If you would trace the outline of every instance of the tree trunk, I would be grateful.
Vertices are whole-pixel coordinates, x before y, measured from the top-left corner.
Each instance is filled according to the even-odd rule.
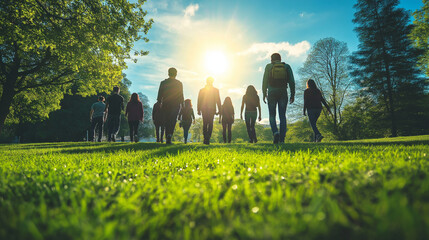
[[[387,49],[386,45],[384,29],[381,26],[381,22],[379,14],[377,10],[378,9],[373,9],[376,11],[374,11],[380,36],[379,36],[382,44],[381,46],[383,54],[383,59],[386,76],[385,74],[387,85],[387,92],[388,96],[389,112],[391,123],[391,136],[393,137],[397,137],[397,129],[395,112],[393,95],[392,82],[390,70],[390,63]]]
[[[395,112],[394,105],[393,93],[391,80],[390,73],[387,66],[386,67],[386,74],[388,93],[389,107],[389,111],[391,123],[391,136],[393,137],[397,137],[397,128]]]
[[[10,112],[10,108],[14,97],[16,93],[14,89],[14,85],[16,81],[17,76],[13,76],[8,79],[6,79],[6,83],[3,86],[3,90],[0,101],[0,134],[2,133],[5,123],[5,121],[7,117]]]

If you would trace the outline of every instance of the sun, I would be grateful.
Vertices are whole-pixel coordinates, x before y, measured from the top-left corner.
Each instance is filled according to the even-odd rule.
[[[204,58],[205,67],[206,71],[211,75],[220,75],[226,72],[228,68],[229,63],[225,53],[221,51],[216,50],[206,51],[205,60]]]

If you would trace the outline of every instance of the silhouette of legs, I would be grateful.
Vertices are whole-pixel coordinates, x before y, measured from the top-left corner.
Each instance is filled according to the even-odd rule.
[[[93,141],[95,136],[95,130],[97,130],[98,134],[98,142],[101,142],[102,135],[103,129],[103,117],[95,117],[97,118],[93,118],[91,122],[91,126],[89,136],[89,141]]]
[[[138,120],[136,121],[128,121],[130,130],[130,141],[132,142],[136,140],[135,138],[138,133],[139,120],[138,122]]]
[[[320,141],[319,140],[319,139],[324,138],[323,137],[318,129],[316,125],[317,121],[320,116],[322,109],[307,109],[308,117],[309,121],[314,133],[314,142]]]
[[[183,122],[184,138],[184,143],[187,143],[189,130],[192,122]]]
[[[165,126],[166,142],[167,144],[171,144],[171,142],[175,127],[177,118],[180,108],[179,104],[178,106],[170,106],[165,108]]]
[[[115,115],[109,114],[108,117],[107,122],[108,120],[108,141],[113,141],[115,142],[116,135],[119,130],[121,116],[119,115]]]
[[[232,130],[231,132],[232,125],[231,123],[223,122],[222,125],[223,129],[222,133],[223,135],[223,139],[224,143],[231,143],[232,134],[231,136],[231,134]],[[228,132],[228,137],[227,134],[227,130]]]
[[[280,142],[284,142],[285,137],[287,128],[286,122],[286,118],[287,100],[288,98],[286,90],[277,91],[275,90],[271,90],[268,94],[268,101],[269,115],[270,125],[274,136],[276,141],[277,137]],[[276,106],[278,105],[279,116],[280,122],[280,133],[277,127],[276,118]]]
[[[156,139],[157,139],[156,142],[160,142],[163,143],[164,127],[164,125],[162,124],[157,123],[156,125],[155,123]]]
[[[255,129],[255,125],[257,116],[257,112],[255,111],[246,111],[245,114],[245,121],[250,143],[257,142]]]
[[[209,144],[213,128],[213,125],[214,113],[204,113],[204,111],[202,115],[203,121],[203,130],[204,140],[204,144]]]

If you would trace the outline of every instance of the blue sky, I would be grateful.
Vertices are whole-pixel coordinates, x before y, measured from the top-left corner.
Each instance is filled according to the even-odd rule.
[[[269,55],[274,52],[280,52],[283,60],[291,65],[297,82],[297,98],[302,98],[301,79],[298,72],[315,42],[328,36],[347,43],[350,53],[357,50],[358,42],[352,21],[355,10],[353,6],[356,1],[350,0],[273,0],[269,1],[243,0],[208,0],[202,1],[168,0],[149,0],[145,5],[149,17],[155,21],[148,35],[150,43],[137,42],[134,49],[151,51],[148,56],[138,57],[137,62],[128,62],[127,77],[132,81],[131,92],[141,92],[148,96],[151,105],[155,102],[160,81],[167,78],[167,71],[170,66],[178,69],[178,79],[183,82],[185,98],[190,98],[195,105],[197,98],[198,90],[204,86],[207,76],[214,76],[215,80],[214,86],[219,88],[222,102],[227,95],[231,97],[237,114],[241,105],[241,98],[247,86],[251,84],[255,86],[261,95],[263,69],[269,61]],[[206,57],[210,51],[220,53],[227,64],[222,73],[211,72],[207,66],[214,63]],[[401,0],[400,7],[413,11],[422,6],[422,0]],[[267,107],[261,101],[263,122],[267,122],[268,114]]]

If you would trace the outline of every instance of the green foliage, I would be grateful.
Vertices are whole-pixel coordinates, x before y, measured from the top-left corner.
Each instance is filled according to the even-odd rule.
[[[175,144],[168,146],[155,143],[68,143],[0,145],[0,239],[7,239],[181,239],[409,239],[429,239],[429,136],[325,143],[265,144],[214,144],[207,146],[200,144]]]
[[[46,111],[40,103],[41,97],[36,97],[38,100],[34,102],[41,105],[31,104],[23,104],[19,106],[32,106],[32,109],[20,108],[15,109],[10,113],[20,121],[8,125],[12,128],[16,129],[14,137],[19,135],[21,142],[47,142],[58,141],[62,142],[69,141],[81,141],[86,139],[86,134],[90,127],[89,115],[92,104],[98,101],[98,96],[101,95],[108,97],[107,93],[102,93],[98,95],[85,97],[77,95],[66,95],[61,101],[61,108],[55,111],[48,110]],[[143,94],[139,93],[145,112],[145,116],[144,123],[140,125],[139,134],[140,137],[150,137],[153,131],[153,127],[151,121],[151,107],[149,106],[147,97]],[[126,105],[130,97],[129,87],[132,83],[123,75],[124,78],[119,86],[121,90],[119,94],[123,96]],[[129,135],[129,126],[123,111],[121,118],[120,130],[118,134],[118,139]],[[47,119],[36,118],[37,114],[32,115],[34,111],[40,110],[50,115]],[[107,134],[106,123],[104,129],[104,134]],[[45,98],[49,97],[49,94],[44,94]],[[16,98],[19,100],[22,98]]]
[[[423,0],[423,4],[422,8],[417,10],[413,13],[414,19],[414,27],[410,34],[410,39],[414,40],[414,44],[417,48],[421,49],[425,52],[419,59],[419,64],[421,68],[426,74],[429,78],[429,41],[428,43],[429,35],[429,0]]]
[[[64,97],[64,93],[56,91],[56,86],[45,86],[47,87],[36,89],[29,89],[25,92],[22,92],[16,95],[12,103],[10,114],[7,119],[6,124],[34,123],[48,118],[50,113],[60,108],[60,103]]]
[[[133,49],[134,42],[142,39],[149,40],[141,35],[146,34],[151,27],[153,20],[145,21],[146,12],[142,8],[145,1],[139,1],[135,3],[119,0],[105,1],[67,0],[63,1],[51,0],[42,1],[36,0],[5,0],[0,2],[0,57],[0,91],[0,132],[11,105],[22,105],[14,98],[20,93],[32,95],[40,99],[40,104],[45,104],[49,107],[41,111],[41,117],[46,116],[46,112],[57,108],[63,94],[73,92],[85,96],[93,95],[99,92],[107,92],[122,79],[121,73],[126,67],[125,60],[131,58],[130,53]],[[52,98],[44,99],[43,92],[52,92]],[[147,55],[145,51],[136,51],[136,55]],[[29,108],[27,105],[18,108]]]
[[[285,139],[285,142],[312,142],[314,138],[312,129],[310,125],[307,117],[305,117],[293,123],[287,125],[287,131]],[[326,136],[325,132],[324,132],[320,126],[320,121],[319,119],[318,126],[320,131],[321,131],[324,136]]]
[[[152,121],[152,108],[150,104],[149,106],[149,100],[147,96],[140,92],[138,94],[141,101],[143,105],[144,111],[144,118],[143,122],[139,126],[139,131],[138,133],[139,137],[151,137],[155,135],[154,132],[155,127]]]
[[[354,65],[353,74],[357,83],[362,89],[361,93],[369,96],[377,103],[378,107],[386,111],[387,121],[383,125],[385,129],[390,128],[391,136],[396,136],[405,132],[417,132],[420,127],[416,129],[413,127],[422,125],[423,119],[412,117],[417,109],[419,115],[426,105],[416,105],[422,101],[427,84],[416,64],[421,54],[420,50],[415,48],[408,36],[413,28],[409,23],[410,17],[406,9],[398,8],[399,0],[360,0],[355,4],[356,12],[353,22],[357,24],[355,29],[360,40],[359,50],[353,53],[352,61]]]

